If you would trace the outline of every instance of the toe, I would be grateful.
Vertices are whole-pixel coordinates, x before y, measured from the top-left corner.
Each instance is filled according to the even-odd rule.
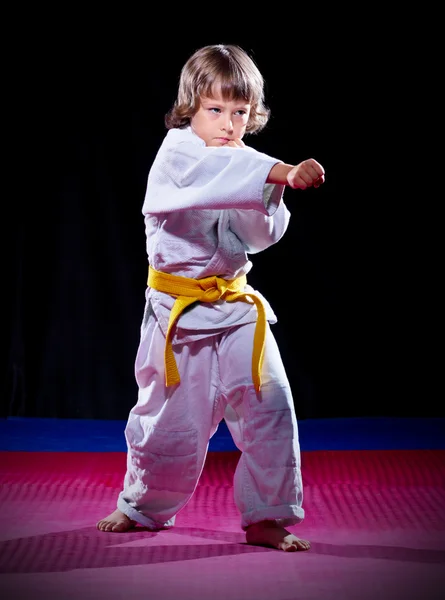
[[[310,544],[308,541],[302,540],[298,540],[296,544],[298,550],[307,550],[310,548]]]
[[[299,550],[299,549],[296,544],[283,544],[281,548],[283,550],[287,552],[295,552]]]
[[[102,531],[103,529],[103,521],[98,521],[96,525],[97,529]]]

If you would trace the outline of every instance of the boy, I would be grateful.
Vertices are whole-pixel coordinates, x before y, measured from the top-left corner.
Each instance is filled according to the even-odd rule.
[[[309,549],[310,543],[292,534],[284,527],[298,523],[304,518],[298,430],[291,391],[275,339],[269,325],[277,320],[267,300],[248,285],[246,276],[252,266],[248,257],[278,242],[287,230],[290,214],[282,199],[285,186],[304,189],[324,183],[324,169],[312,158],[293,167],[243,144],[244,135],[262,130],[270,114],[264,103],[264,80],[251,58],[237,46],[211,45],[194,52],[182,69],[176,102],[166,117],[167,133],[149,173],[143,209],[146,233],[149,271],[145,310],[135,368],[139,400],[130,413],[125,432],[128,450],[127,471],[115,511],[96,525],[102,531],[123,532],[139,523],[153,530],[173,526],[176,515],[192,497],[204,465],[209,441],[223,417],[241,454],[234,477],[234,495],[248,543],[290,551]]]

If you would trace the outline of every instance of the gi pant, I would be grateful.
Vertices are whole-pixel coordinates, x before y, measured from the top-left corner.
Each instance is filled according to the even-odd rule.
[[[155,317],[151,314],[144,325],[135,364],[136,378],[139,387],[138,402],[130,412],[125,432],[128,449],[127,466],[123,489],[118,498],[118,508],[131,519],[153,530],[174,525],[175,516],[189,501],[196,487],[203,468],[211,436],[216,432],[219,422],[224,418],[235,443],[241,454],[234,476],[234,500],[241,514],[241,528],[263,520],[275,520],[283,526],[299,523],[304,517],[298,429],[290,387],[276,342],[268,324],[267,329],[261,391],[257,394],[252,383],[252,357],[255,323],[241,325],[187,344],[177,344],[173,346],[181,382],[170,388],[165,387],[164,353],[165,338]]]

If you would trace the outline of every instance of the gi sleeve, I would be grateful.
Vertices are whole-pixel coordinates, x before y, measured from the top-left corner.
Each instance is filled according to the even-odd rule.
[[[230,230],[242,241],[246,248],[246,252],[252,254],[260,252],[279,241],[287,230],[290,218],[290,213],[283,201],[280,203],[272,216],[265,215],[258,211],[247,210],[232,210],[229,212],[230,218]],[[265,201],[270,203],[275,193],[281,200],[282,192],[282,186],[275,186],[269,183],[264,190]],[[267,189],[270,185],[274,190]]]
[[[265,202],[263,194],[268,175],[273,165],[281,161],[250,148],[211,147],[188,141],[164,143],[157,155],[149,174],[142,213],[147,214],[156,214],[198,209],[249,209],[268,215],[276,211],[279,201],[275,200]]]

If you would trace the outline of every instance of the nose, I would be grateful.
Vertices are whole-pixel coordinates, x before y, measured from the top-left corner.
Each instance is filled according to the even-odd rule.
[[[233,131],[233,126],[232,119],[230,114],[228,115],[222,114],[221,130],[226,132],[227,133],[232,133]]]

